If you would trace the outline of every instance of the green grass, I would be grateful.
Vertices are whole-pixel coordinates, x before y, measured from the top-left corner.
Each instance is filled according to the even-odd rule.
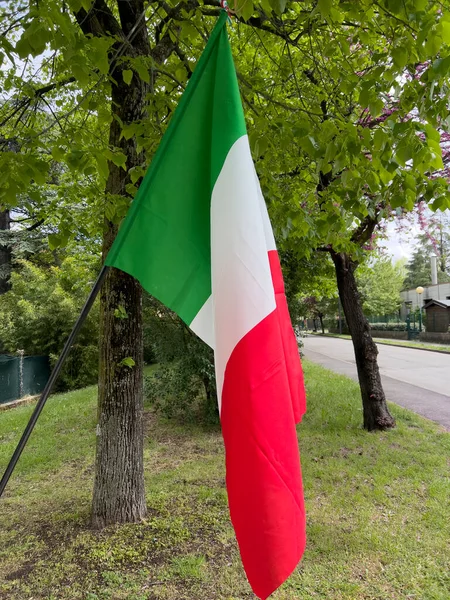
[[[374,338],[375,342],[386,345],[400,346],[405,347],[418,349],[431,350],[443,352],[450,353],[450,346],[446,347],[442,345],[438,345],[430,344],[419,342],[413,342],[405,340],[393,340],[386,338],[377,338],[375,335]],[[324,334],[328,337],[332,337],[344,339],[351,340],[351,336],[343,334]],[[322,334],[311,334],[314,335],[324,335]]]
[[[189,600],[241,600],[254,598],[243,573],[228,516],[224,477],[222,440],[218,429],[204,429],[158,420],[149,409],[146,414],[145,458],[149,515],[143,524],[110,527],[99,533],[88,528],[95,439],[95,387],[51,397],[0,505],[0,598],[11,600]],[[358,386],[353,382],[305,361],[309,410],[299,430],[308,521],[308,546],[302,563],[285,585],[273,596],[274,600],[450,600],[450,435],[439,427],[397,406],[391,406],[399,425],[394,431],[372,435],[361,430],[361,412]],[[0,470],[6,464],[33,407],[28,406],[0,413]]]

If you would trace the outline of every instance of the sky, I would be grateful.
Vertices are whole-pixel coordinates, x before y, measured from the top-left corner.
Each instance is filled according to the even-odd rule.
[[[398,233],[398,227],[396,222],[388,222],[387,231],[388,238],[378,244],[385,249],[386,253],[390,255],[394,263],[401,259],[409,260],[414,252],[419,237],[424,232],[420,227],[416,216],[413,222],[405,221],[402,227],[402,232]],[[450,227],[450,209],[443,212],[432,213],[428,210],[428,216],[433,215],[436,217],[443,214],[444,216],[444,223],[446,228]]]
[[[400,235],[396,230],[396,223],[389,223],[387,229],[388,239],[383,241],[380,246],[386,249],[387,254],[391,255],[392,259],[394,263],[401,259],[409,260],[411,257],[414,250],[415,240],[420,233],[419,229],[416,224],[411,228],[409,236],[404,233]]]

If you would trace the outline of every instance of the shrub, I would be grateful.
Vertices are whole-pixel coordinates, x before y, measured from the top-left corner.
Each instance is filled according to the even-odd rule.
[[[401,331],[399,332],[407,331],[407,326],[406,322],[398,322],[400,323],[393,322],[388,323],[376,323],[370,324],[371,329],[375,331]]]
[[[218,422],[219,417],[218,413],[213,351],[188,328],[176,315],[153,298],[146,296],[144,302],[144,344],[159,365],[157,371],[151,376],[145,377],[144,384],[145,396],[157,410],[169,418],[177,418],[181,420],[201,420],[205,422]]]
[[[11,274],[12,289],[0,297],[1,346],[8,352],[14,353],[18,350],[24,350],[26,355],[49,355],[52,365],[55,363],[85,301],[95,277],[95,270],[98,260],[94,257],[71,256],[64,259],[61,266],[43,267],[24,260],[20,261],[18,265],[19,269]],[[98,304],[95,303],[83,327],[80,332],[57,381],[57,389],[62,390],[82,387],[96,381],[98,370],[98,321],[99,317]]]
[[[331,333],[340,333],[339,328],[339,320],[334,318],[327,318],[329,319],[324,319],[324,327]],[[342,318],[342,334],[346,334],[347,335],[349,334],[349,330],[347,326],[347,324],[344,318]]]

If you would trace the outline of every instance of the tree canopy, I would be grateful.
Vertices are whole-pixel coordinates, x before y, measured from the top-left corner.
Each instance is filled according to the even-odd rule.
[[[359,270],[357,278],[358,282],[358,287],[362,298],[364,313],[369,316],[393,315],[397,313],[401,303],[400,291],[402,290],[403,284],[405,277],[405,268],[404,261],[399,261],[393,265],[390,258],[384,257],[370,263]]]
[[[281,3],[264,1],[260,4],[249,1],[236,3],[240,20],[231,32],[254,157],[279,235],[289,239],[306,254],[318,246],[357,251],[370,245],[377,223],[400,210],[412,210],[418,199],[425,200],[434,210],[449,207],[441,139],[447,128],[446,98],[448,94],[450,15],[438,2],[379,2],[342,3],[332,0]],[[62,9],[59,3],[51,0],[26,6],[10,1],[2,9],[2,21],[9,23],[1,37],[3,67],[0,82],[4,91],[0,108],[1,146],[0,202],[5,205],[34,203],[33,214],[58,226],[49,239],[51,245],[64,245],[69,237],[79,233],[97,235],[101,230],[103,215],[119,221],[129,204],[120,189],[104,198],[102,191],[108,172],[108,160],[126,169],[126,157],[121,149],[108,145],[108,126],[113,118],[107,105],[112,77],[121,77],[129,84],[133,75],[149,83],[146,116],[136,122],[121,124],[123,137],[136,139],[138,147],[145,151],[142,167],[133,167],[126,191],[132,195],[186,84],[217,10],[213,2],[152,3],[144,12],[152,48],[150,55],[124,56],[128,39],[112,27],[108,35],[82,36],[78,23],[89,16],[93,2],[73,0]],[[160,65],[157,59],[164,45],[172,44],[170,53]]]

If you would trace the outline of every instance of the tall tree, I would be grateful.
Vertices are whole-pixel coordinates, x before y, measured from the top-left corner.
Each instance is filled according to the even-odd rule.
[[[62,164],[62,173],[57,189],[57,196],[46,208],[48,216],[59,222],[58,232],[48,237],[51,246],[63,245],[72,234],[103,231],[103,256],[107,253],[134,187],[130,173],[143,168],[142,140],[128,131],[131,126],[138,126],[146,116],[149,95],[155,94],[156,66],[162,64],[176,47],[168,33],[160,34],[167,12],[156,16],[154,23],[160,28],[150,36],[146,25],[147,7],[140,1],[106,3],[102,0],[69,3],[71,11],[50,0],[28,7],[9,5],[9,16],[14,18],[2,41],[12,63],[18,56],[25,60],[25,68],[29,59],[51,49],[52,59],[41,58],[38,83],[31,82],[25,94],[14,65],[8,72],[4,82],[19,91],[17,98],[3,106],[2,124],[9,139],[20,137],[21,152],[13,156],[8,151],[1,154],[2,163],[14,176],[21,168],[24,176],[16,182],[13,176],[3,182],[0,201],[13,205],[22,192],[33,193],[33,199],[43,205],[43,186],[47,185],[51,164],[48,155]],[[96,527],[115,522],[140,520],[146,514],[143,468],[142,322],[141,289],[133,279],[118,271],[112,271],[103,288],[101,298],[101,329],[98,436],[92,519]],[[67,184],[77,173],[82,175],[80,182],[88,181],[84,204]],[[161,118],[156,111],[168,104],[161,102],[150,117],[155,123],[151,129],[158,131]],[[30,110],[43,102],[49,107],[42,116]],[[103,209],[105,216],[103,227],[94,223]],[[104,200],[97,198],[102,179],[105,186]],[[73,208],[65,214],[63,207],[68,198]],[[74,102],[73,89],[82,92]]]
[[[403,290],[411,289],[421,286],[431,285],[432,281],[431,270],[431,255],[437,256],[437,274],[439,283],[444,283],[450,281],[450,232],[444,225],[443,221],[440,218],[439,221],[427,229],[426,233],[422,233],[411,257],[406,266],[406,276],[403,285]]]
[[[361,266],[357,274],[357,281],[365,315],[393,315],[397,313],[401,304],[400,292],[402,288],[406,273],[405,268],[404,261],[398,261],[394,265],[389,257],[382,257],[373,260],[368,264]]]

